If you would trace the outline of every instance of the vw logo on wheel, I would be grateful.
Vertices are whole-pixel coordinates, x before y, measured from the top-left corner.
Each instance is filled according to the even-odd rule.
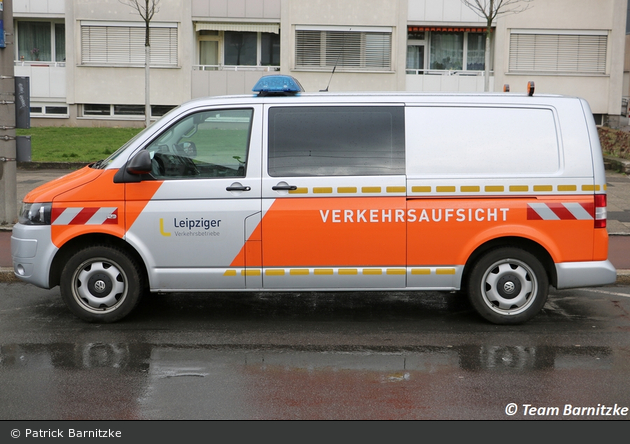
[[[513,293],[515,289],[515,285],[513,282],[509,281],[504,284],[504,291],[509,294]]]
[[[94,283],[94,289],[99,293],[101,293],[106,289],[106,285],[104,281],[103,280],[99,280]]]

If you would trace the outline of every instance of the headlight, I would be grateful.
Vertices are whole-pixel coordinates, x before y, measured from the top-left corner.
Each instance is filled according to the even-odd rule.
[[[19,216],[19,223],[27,225],[51,225],[51,215],[52,203],[23,203]]]

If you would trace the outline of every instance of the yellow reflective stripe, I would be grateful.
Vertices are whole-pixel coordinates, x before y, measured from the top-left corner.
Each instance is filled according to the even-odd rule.
[[[306,187],[301,187],[294,190],[289,190],[289,194],[307,194],[308,192],[308,188]]]
[[[480,191],[480,187],[478,186],[461,186],[460,188],[461,192],[478,192]]]
[[[344,193],[357,193],[357,188],[355,187],[338,187],[337,189],[337,193],[343,194]]]
[[[581,191],[599,191],[600,189],[600,185],[582,185],[581,189],[583,190]]]
[[[362,193],[381,193],[381,187],[362,187],[361,189]]]
[[[529,192],[531,187],[535,192],[554,192],[554,185],[511,185],[507,186],[503,185],[485,185],[482,192],[503,192],[507,191],[517,193]],[[378,186],[365,186],[360,188],[353,186],[342,186],[336,188],[336,194],[354,194],[360,192],[366,194],[379,194],[383,192],[382,187]],[[575,192],[579,190],[587,192],[599,191],[607,189],[607,185],[592,185],[588,184],[582,185],[568,184],[570,185],[559,185],[555,186],[558,192]],[[459,189],[461,193],[478,193],[482,191],[482,186],[476,185],[460,185]],[[435,193],[457,193],[458,186],[449,186],[444,185],[435,187]],[[416,185],[411,187],[411,193],[431,193],[434,187],[430,186],[420,186]],[[317,194],[333,194],[335,189],[332,187],[313,187],[312,193]],[[401,186],[389,186],[385,188],[386,193],[406,193],[406,188]],[[309,194],[309,187],[301,187],[294,190],[290,190],[288,194]]]
[[[313,189],[313,193],[320,194],[326,194],[334,192],[332,187],[314,187]]]
[[[365,275],[382,275],[382,270],[380,269],[363,269],[362,273]]]
[[[386,272],[389,275],[405,275],[406,273],[406,269],[387,269]]]
[[[492,186],[485,186],[484,189],[487,192],[503,192],[505,188],[504,186],[494,185],[490,185]]]
[[[456,191],[456,187],[454,186],[437,186],[436,188],[436,192],[441,193],[451,192],[455,192]]]
[[[565,191],[563,192],[570,191],[577,191],[577,186],[575,185],[558,185],[557,187],[558,191]]]
[[[512,185],[509,187],[509,191],[512,192],[528,192],[529,190],[529,186],[525,185]]]
[[[261,274],[261,270],[257,269],[245,269],[247,270],[242,270],[241,273],[244,276],[260,276]]]
[[[413,275],[432,275],[432,268],[365,268],[361,269],[353,268],[337,268],[337,275],[354,276],[360,274],[368,276],[376,276],[385,274],[390,275],[406,275],[408,271]],[[268,276],[284,276],[288,274],[294,276],[307,276],[311,274],[310,268],[294,268],[288,269],[276,268],[265,269],[264,274]],[[229,269],[224,272],[223,276],[232,277],[239,275],[246,276],[260,276],[263,272],[261,269],[255,268],[250,269]],[[322,276],[330,276],[335,274],[335,269],[331,268],[314,268],[312,274]],[[456,268],[435,268],[435,274],[440,275],[452,275],[456,274]]]
[[[553,191],[553,186],[551,185],[534,185],[533,190],[534,188],[534,191],[544,192]]]
[[[426,193],[430,193],[432,189],[432,187],[430,186],[413,186],[412,188],[412,192]]]
[[[314,272],[315,275],[332,275],[334,274],[334,270],[332,269],[315,269]]]
[[[285,270],[281,269],[267,269],[266,271],[265,269],[265,274],[271,276],[282,276],[285,274]]]
[[[309,275],[310,273],[309,269],[290,269],[290,275]]]
[[[339,275],[356,275],[358,274],[358,270],[356,269],[339,269],[338,272]]]

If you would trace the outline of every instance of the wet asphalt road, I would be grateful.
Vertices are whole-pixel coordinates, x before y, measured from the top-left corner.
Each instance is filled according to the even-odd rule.
[[[577,290],[552,291],[545,309],[533,321],[521,326],[492,326],[478,317],[461,295],[436,293],[313,293],[157,295],[144,301],[136,312],[119,323],[107,325],[87,324],[73,317],[61,301],[58,289],[44,290],[22,283],[0,285],[0,420],[245,419],[629,419],[630,415],[602,416],[602,406],[630,407],[630,287],[614,286]],[[600,414],[583,415],[581,407],[599,408]]]

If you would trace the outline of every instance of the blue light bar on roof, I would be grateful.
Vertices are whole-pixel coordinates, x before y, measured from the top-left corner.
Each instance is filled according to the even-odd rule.
[[[252,90],[260,95],[294,95],[304,91],[304,90],[298,81],[294,77],[286,75],[268,75],[260,78]]]

